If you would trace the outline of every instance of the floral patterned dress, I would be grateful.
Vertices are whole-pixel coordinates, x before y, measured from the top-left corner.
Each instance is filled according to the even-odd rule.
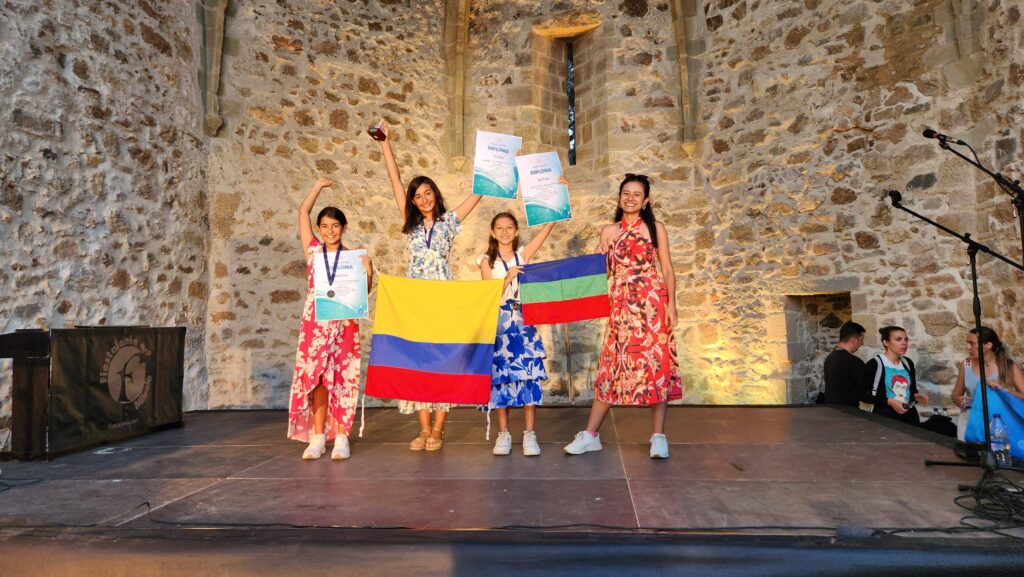
[[[605,341],[601,354],[595,384],[595,397],[601,401],[616,405],[651,405],[682,397],[682,383],[678,371],[677,353],[673,335],[667,324],[667,289],[656,267],[657,251],[652,241],[640,233],[641,222],[640,218],[628,226],[623,219],[620,233],[612,243],[608,253],[609,289],[611,309]]]
[[[410,258],[406,274],[410,278],[432,280],[451,280],[453,276],[449,258],[455,236],[461,231],[462,225],[455,211],[447,211],[433,223],[432,229],[427,229],[421,222],[408,235],[408,249]],[[421,410],[436,411],[448,411],[451,405],[446,403],[429,403],[404,400],[399,400],[399,409],[401,414],[411,414]]]
[[[524,325],[519,298],[519,282],[517,277],[505,289],[500,306],[492,367],[491,397],[489,405],[490,409],[541,405],[543,393],[541,382],[548,378],[543,360],[547,355],[535,326]],[[513,262],[504,262],[500,257],[496,259],[492,268],[492,278],[499,279],[506,276],[511,266],[526,264],[518,251]],[[477,262],[483,262],[487,255],[482,255]]]
[[[313,259],[322,254],[322,243],[314,237],[307,249],[308,292],[303,311],[292,386],[290,397],[288,438],[308,442],[313,432],[311,393],[321,382],[328,392],[328,406],[325,430],[328,440],[335,438],[335,427],[347,435],[352,425],[358,401],[361,354],[357,322],[353,320],[316,322],[314,312],[314,270]]]

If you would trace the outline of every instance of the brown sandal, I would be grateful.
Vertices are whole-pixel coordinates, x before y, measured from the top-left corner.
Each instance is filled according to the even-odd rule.
[[[427,440],[429,439],[430,431],[431,430],[423,429],[420,433],[414,440],[410,442],[409,449],[413,451],[421,451],[425,449],[427,445]],[[426,432],[426,435],[422,434]]]
[[[425,446],[425,450],[430,451],[436,451],[441,449],[443,444],[443,430],[434,428],[431,432],[431,436],[433,432],[438,432],[440,436],[439,437],[429,436],[427,437]]]

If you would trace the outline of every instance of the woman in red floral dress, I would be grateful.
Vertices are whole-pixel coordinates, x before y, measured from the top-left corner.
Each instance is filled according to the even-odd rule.
[[[342,211],[330,205],[319,213],[316,224],[321,239],[314,236],[310,220],[311,210],[321,190],[334,184],[329,179],[321,178],[314,185],[298,210],[300,237],[307,263],[308,292],[304,307],[296,357],[296,363],[290,397],[288,438],[308,443],[302,459],[316,459],[323,455],[327,441],[334,440],[331,458],[335,460],[347,459],[350,454],[348,435],[354,418],[358,398],[361,355],[357,321],[352,320],[333,320],[320,322],[315,319],[314,259],[324,258],[327,263],[336,263],[341,251],[352,249],[342,245],[342,236],[347,227],[347,219]],[[372,283],[372,262],[367,255],[361,259],[367,271],[367,287]]]
[[[664,426],[668,401],[683,397],[673,332],[677,320],[674,275],[667,235],[663,224],[655,221],[650,202],[650,185],[647,176],[628,174],[619,186],[619,201],[614,224],[605,226],[601,231],[600,250],[607,253],[611,311],[595,383],[595,398],[587,425],[565,449],[568,454],[580,454],[601,449],[598,431],[611,405],[642,405],[651,407],[653,425],[650,458],[668,458],[668,447]],[[660,275],[656,264],[662,266]]]

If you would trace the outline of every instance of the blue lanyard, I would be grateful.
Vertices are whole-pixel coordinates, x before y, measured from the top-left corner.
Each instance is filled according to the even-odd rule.
[[[336,256],[333,267],[330,265],[328,257],[328,252],[326,244],[322,244],[325,269],[329,287],[332,287],[340,259],[340,253],[343,248],[339,243],[339,249],[335,254]]]
[[[502,263],[506,270],[506,274],[509,272],[510,268],[506,261],[498,253],[497,257]],[[518,301],[519,297],[519,288],[517,283],[513,298]],[[520,266],[520,262],[517,253],[514,253],[514,257],[516,266]]]
[[[429,230],[427,230],[426,239],[426,245],[429,250],[431,245],[434,228],[436,225],[436,219],[432,224]],[[424,227],[425,231],[426,229],[425,225]]]

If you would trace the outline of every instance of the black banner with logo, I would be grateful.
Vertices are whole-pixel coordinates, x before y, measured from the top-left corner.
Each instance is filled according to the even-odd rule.
[[[50,331],[51,372],[47,422],[48,453],[54,454],[124,438],[151,429],[182,422],[182,395],[185,328],[97,327]]]

